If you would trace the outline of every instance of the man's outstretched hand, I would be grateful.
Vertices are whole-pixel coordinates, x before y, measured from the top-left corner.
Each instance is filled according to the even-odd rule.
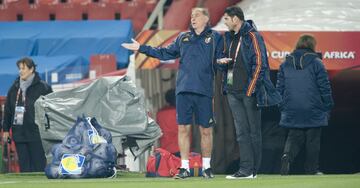
[[[139,42],[138,42],[132,38],[131,41],[132,39],[132,43],[122,43],[121,46],[129,50],[131,50],[135,51],[139,50],[140,46]]]

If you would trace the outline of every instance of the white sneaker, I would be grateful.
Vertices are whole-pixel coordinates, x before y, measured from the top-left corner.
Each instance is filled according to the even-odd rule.
[[[230,175],[226,176],[226,179],[251,179],[256,178],[256,174],[254,177],[253,174],[249,175],[246,175],[238,171],[239,172],[237,172],[232,175]]]

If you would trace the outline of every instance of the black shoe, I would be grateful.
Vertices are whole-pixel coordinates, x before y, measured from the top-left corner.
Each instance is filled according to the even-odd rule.
[[[176,179],[184,179],[188,177],[190,177],[190,172],[184,168],[180,168],[179,171],[180,172],[173,177]]]
[[[257,178],[257,172],[253,172],[253,178]]]
[[[244,174],[239,171],[235,173],[236,174],[226,176],[226,179],[252,179],[254,178],[253,174],[248,175]]]
[[[211,168],[209,168],[205,169],[202,173],[203,177],[208,179],[213,178],[214,178],[214,176]]]
[[[305,174],[310,175],[324,175],[324,173],[320,171],[317,170],[317,171],[306,172]]]
[[[286,154],[284,154],[281,159],[281,165],[280,174],[283,175],[287,175],[289,174],[290,166],[289,156]]]

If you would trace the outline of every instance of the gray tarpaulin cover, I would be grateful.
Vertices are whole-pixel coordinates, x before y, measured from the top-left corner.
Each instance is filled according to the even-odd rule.
[[[161,135],[161,129],[152,119],[147,116],[143,94],[139,92],[128,76],[123,77],[106,77],[96,80],[91,83],[68,90],[55,92],[39,98],[35,104],[35,120],[39,128],[42,141],[46,154],[48,155],[53,144],[60,143],[75,123],[78,116],[82,116],[95,117],[102,126],[111,132],[113,139],[113,143],[119,153],[128,146],[136,157],[153,144]]]

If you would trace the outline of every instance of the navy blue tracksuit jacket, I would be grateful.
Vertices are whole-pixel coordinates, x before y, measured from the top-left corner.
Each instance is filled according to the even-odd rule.
[[[180,58],[180,62],[176,85],[176,94],[183,92],[190,92],[205,95],[211,97],[213,96],[213,81],[216,65],[216,59],[221,58],[223,53],[223,39],[219,33],[212,30],[208,25],[203,32],[198,36],[193,29],[187,32],[180,33],[176,39],[171,44],[166,47],[155,48],[150,46],[142,45],[140,47],[139,52],[143,53],[151,57],[157,58],[161,60],[167,60]]]

